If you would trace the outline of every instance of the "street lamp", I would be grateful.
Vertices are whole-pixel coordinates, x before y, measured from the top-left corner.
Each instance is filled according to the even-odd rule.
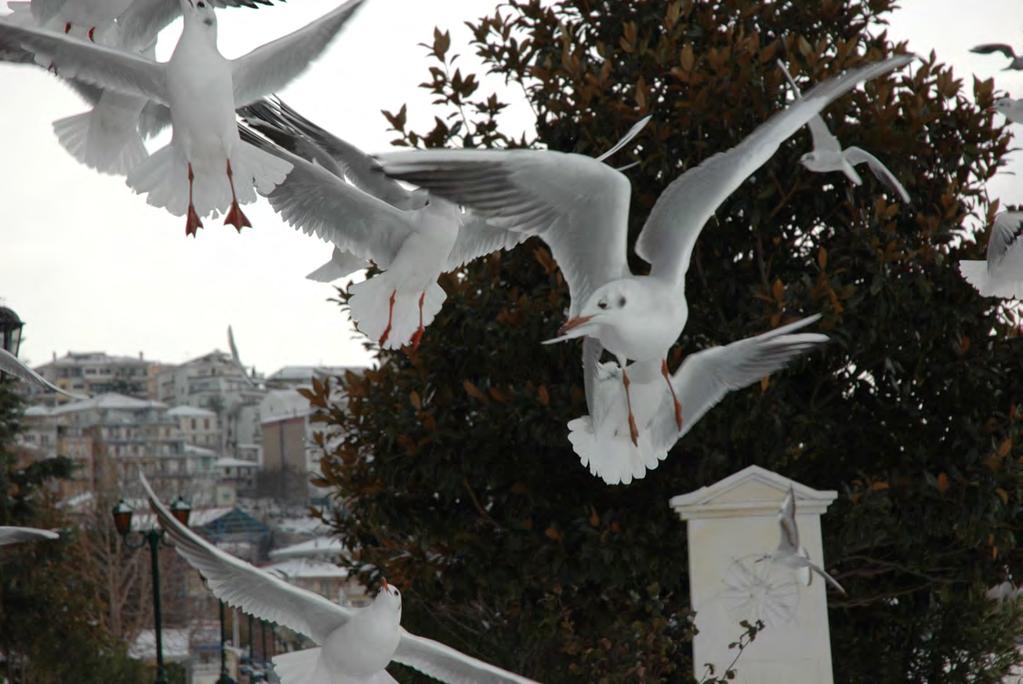
[[[220,634],[220,652],[221,668],[220,675],[215,684],[237,684],[234,680],[230,678],[226,663],[225,640],[225,606],[223,601],[218,600],[219,606]]]
[[[156,528],[137,533],[139,537],[137,542],[132,541],[130,535],[133,510],[122,498],[112,509],[115,527],[127,549],[136,550],[148,545],[150,552],[153,594],[157,671],[155,684],[167,684],[166,674],[163,661],[161,623],[161,610],[159,586],[158,551],[164,533],[162,529]],[[187,527],[192,506],[179,495],[170,506],[172,515],[183,525]]]
[[[21,334],[24,323],[14,311],[6,307],[0,307],[0,346],[14,356],[18,356],[21,340]]]

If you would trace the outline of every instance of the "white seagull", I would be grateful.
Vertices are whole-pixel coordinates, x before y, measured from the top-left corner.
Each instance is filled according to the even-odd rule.
[[[697,236],[719,205],[775,153],[781,143],[802,127],[825,106],[860,83],[910,63],[912,56],[904,55],[852,71],[822,83],[764,123],[732,150],[714,155],[674,180],[659,197],[635,245],[636,253],[651,264],[650,275],[634,275],[629,270],[626,254],[630,185],[625,175],[584,155],[547,151],[520,150],[498,151],[411,151],[379,156],[386,174],[418,185],[470,208],[494,226],[541,237],[549,246],[568,284],[571,300],[568,319],[554,342],[585,336],[583,359],[587,404],[593,413],[592,379],[603,348],[614,354],[622,370],[631,440],[637,445],[639,436],[630,401],[627,361],[656,362],[673,401],[676,426],[682,428],[683,412],[669,374],[666,355],[683,330],[689,313],[684,291],[685,277]]]
[[[213,7],[204,0],[179,0],[184,20],[183,32],[168,63],[158,63],[142,57],[31,28],[0,23],[0,41],[15,40],[26,49],[55,64],[63,76],[77,78],[111,90],[142,97],[169,106],[173,133],[171,142],[129,172],[127,182],[136,192],[148,194],[147,202],[186,217],[186,235],[194,235],[202,225],[200,217],[214,211],[227,211],[224,222],[239,229],[250,224],[238,205],[256,200],[255,189],[268,194],[292,169],[288,163],[240,140],[233,111],[285,86],[318,56],[364,1],[350,0],[308,25],[231,61],[224,58],[216,48],[217,26]]]
[[[90,111],[56,120],[53,127],[60,143],[77,161],[102,173],[125,175],[149,156],[142,138],[152,136],[171,123],[168,107],[143,97],[106,89],[79,81],[69,80],[70,85],[91,105]],[[87,26],[91,40],[105,46],[138,54],[150,60],[155,59],[155,46],[158,33],[182,13],[179,0],[56,0],[34,0],[30,2],[9,2],[8,7],[13,11],[2,20],[16,25],[70,31],[73,24],[69,15],[96,11],[90,20],[74,25]],[[210,0],[215,7],[257,7],[270,4],[270,0]],[[25,59],[19,46],[16,53],[8,47],[0,50],[0,60],[33,63],[35,58]],[[48,60],[39,60],[39,66],[58,71]]]
[[[59,538],[59,534],[54,531],[36,528],[9,526],[0,526],[0,546],[42,539],[51,540]]]
[[[227,329],[229,350],[233,361],[240,371],[248,384],[253,387],[258,387],[258,385],[253,378],[250,377],[246,368],[242,363],[238,351],[234,338],[232,327],[229,325]]]
[[[780,530],[780,540],[777,548],[773,553],[763,555],[758,561],[769,561],[800,572],[804,582],[808,587],[812,581],[812,576],[811,572],[815,572],[844,595],[848,593],[832,576],[808,559],[808,552],[799,543],[799,534],[795,516],[796,508],[794,490],[790,484],[789,490],[783,501],[778,514]]]
[[[1010,59],[1010,64],[1003,70],[1023,70],[1023,56],[1017,56],[1013,48],[1007,44],[993,44],[983,44],[973,47],[970,51],[974,53],[981,54],[1001,53],[1006,57]]]
[[[19,360],[16,356],[0,347],[0,372],[9,374],[25,382],[33,384],[42,389],[58,393],[73,399],[80,400],[87,399],[88,397],[64,390],[51,383]]]
[[[284,684],[345,684],[351,682],[395,682],[384,669],[392,661],[411,667],[441,681],[453,683],[501,683],[524,684],[532,681],[461,653],[441,643],[411,634],[401,627],[401,596],[398,589],[385,583],[371,605],[361,610],[344,607],[310,591],[292,585],[213,546],[176,520],[153,492],[141,472],[140,479],[149,499],[151,507],[179,554],[205,578],[207,586],[218,599],[262,620],[282,625],[313,640],[319,647],[274,657],[274,665]]]
[[[246,122],[276,144],[243,134],[246,139],[285,159],[294,167],[288,178],[267,196],[272,207],[291,226],[334,243],[332,259],[309,277],[334,279],[366,267],[371,259],[384,272],[351,287],[350,311],[360,330],[384,348],[399,348],[409,342],[417,349],[426,327],[435,318],[447,296],[437,282],[438,276],[491,252],[516,246],[529,235],[492,226],[473,212],[462,212],[456,204],[421,191],[411,191],[380,173],[376,161],[353,146],[317,126],[280,101],[266,100],[241,110]],[[600,161],[623,146],[647,123],[649,116],[635,125]]]
[[[1001,212],[995,216],[988,242],[986,260],[960,260],[959,265],[960,273],[982,296],[1023,299],[1023,228],[1023,212]]]
[[[1004,97],[995,101],[989,111],[997,112],[1013,123],[1023,123],[1023,99],[1015,99],[1008,97]]]
[[[828,337],[821,334],[796,332],[819,319],[818,314],[759,335],[721,346],[709,348],[687,356],[671,378],[671,383],[682,407],[683,421],[681,429],[676,423],[671,404],[667,402],[656,362],[635,363],[628,367],[632,407],[639,430],[638,446],[631,441],[627,417],[627,407],[619,387],[621,370],[612,364],[600,364],[593,388],[592,414],[569,421],[569,439],[582,464],[608,484],[628,484],[634,479],[641,479],[667,456],[668,450],[708,411],[730,392],[743,388],[778,370],[798,356],[827,341]]]
[[[901,183],[882,162],[870,153],[856,146],[843,148],[837,138],[830,131],[820,115],[811,118],[808,123],[812,138],[813,150],[803,155],[799,162],[812,172],[821,173],[840,171],[855,185],[862,185],[862,179],[854,167],[866,163],[876,178],[884,185],[897,194],[903,203],[910,203],[909,194]],[[801,92],[785,65],[778,59],[777,64],[784,74],[797,98],[801,97]]]

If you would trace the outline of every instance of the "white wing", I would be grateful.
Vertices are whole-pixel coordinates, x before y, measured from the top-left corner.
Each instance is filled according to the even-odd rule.
[[[844,587],[827,572],[815,564],[808,560],[807,561],[807,567],[819,575],[828,583],[835,587],[838,591],[844,595],[848,595]]]
[[[167,104],[164,66],[134,54],[112,49],[48,31],[13,25],[0,21],[0,43],[5,43],[9,40],[16,42],[42,59],[48,59],[53,63],[62,77],[79,79],[106,88],[130,95],[136,95]]]
[[[334,246],[330,260],[306,276],[307,279],[319,282],[330,282],[349,275],[354,272],[368,267],[368,261],[335,247]]]
[[[537,684],[532,680],[512,673],[462,653],[437,641],[414,635],[402,629],[401,639],[392,660],[410,667],[448,684]]]
[[[255,381],[250,377],[245,367],[241,361],[234,338],[232,328],[229,324],[228,329],[228,340],[230,352],[234,363],[238,368],[249,385],[255,387],[256,385]]]
[[[623,137],[608,150],[596,158],[597,161],[604,161],[629,143],[638,133],[642,131],[652,118],[652,114],[644,117],[630,128]]]
[[[52,391],[77,400],[87,399],[89,397],[65,391],[54,385],[23,363],[16,357],[0,347],[0,371],[15,376],[21,380],[37,386],[48,391]]]
[[[775,329],[768,332],[723,346],[710,348],[688,356],[672,377],[672,384],[682,407],[683,423],[681,431],[676,426],[672,403],[665,387],[663,393],[667,400],[660,402],[658,412],[651,425],[654,435],[653,444],[668,449],[729,392],[743,388],[782,368],[794,359],[828,340],[827,336],[814,333],[794,333],[818,320],[818,314]]]
[[[1023,235],[1023,212],[1002,212],[995,216],[988,242],[987,251],[987,264],[989,269],[997,266],[1011,249],[1019,244],[1020,239]]]
[[[453,270],[478,258],[499,250],[511,249],[529,238],[528,234],[504,229],[494,226],[479,216],[470,211],[462,214],[459,230],[445,266],[446,271]]]
[[[798,529],[795,518],[795,500],[794,489],[790,486],[779,510],[778,518],[781,533],[778,551],[794,554],[800,554],[799,537]]]
[[[853,146],[845,149],[844,156],[851,165],[856,166],[866,162],[874,176],[884,185],[899,196],[902,202],[908,204],[910,200],[909,194],[901,183],[882,162],[873,155],[858,147]]]
[[[567,282],[571,296],[571,313],[575,313],[595,289],[627,274],[626,245],[630,184],[624,175],[588,156],[550,151],[515,150],[503,151],[464,150],[429,150],[386,154],[377,157],[388,176],[417,184],[436,194],[467,207],[497,228],[538,236],[548,244]]]
[[[636,245],[636,253],[652,265],[651,275],[676,282],[684,288],[684,279],[696,240],[704,225],[721,203],[774,154],[781,144],[833,100],[849,91],[862,81],[876,77],[909,63],[913,56],[903,55],[861,68],[823,82],[771,118],[731,150],[712,156],[671,183],[660,196],[650,214]]]
[[[242,128],[242,138],[291,163],[293,167],[287,178],[267,196],[271,206],[289,225],[333,243],[336,247],[366,260],[373,260],[383,268],[387,268],[406,239],[415,232],[411,213],[399,210],[367,194],[321,167],[287,151]]]
[[[51,540],[59,538],[59,534],[53,531],[35,528],[6,526],[0,526],[0,546],[7,545],[29,541],[44,539]]]
[[[282,89],[309,66],[311,61],[319,56],[365,0],[350,0],[344,4],[295,32],[261,46],[241,57],[232,61],[232,71],[236,108],[255,102],[260,98]]]
[[[304,117],[277,98],[265,98],[244,108],[241,112],[248,122],[284,148],[309,160],[320,162],[337,175],[343,175],[357,187],[399,209],[419,209],[425,202],[424,192],[411,192],[379,171],[379,164],[374,159],[350,143],[337,137]]]
[[[211,592],[222,601],[260,619],[282,625],[311,638],[319,644],[323,644],[329,635],[353,616],[351,611],[314,593],[294,586],[220,550],[177,521],[155,495],[140,471],[140,479],[149,499],[150,506],[180,555],[203,575]]]
[[[830,131],[823,120],[819,115],[815,115],[807,123],[811,133],[814,150],[824,150],[838,152],[842,149],[839,141]],[[777,64],[782,71],[790,85],[797,99],[802,96],[801,91],[783,62],[777,59]]]

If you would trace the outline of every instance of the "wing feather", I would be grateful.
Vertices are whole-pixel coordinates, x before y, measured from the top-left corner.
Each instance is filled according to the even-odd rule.
[[[77,400],[83,400],[89,397],[63,390],[50,382],[23,363],[12,354],[0,347],[0,372],[7,373],[47,391],[52,391]]]
[[[535,684],[534,680],[517,675],[467,655],[442,643],[427,638],[413,635],[402,628],[401,639],[392,660],[412,668],[448,684]]]
[[[292,585],[220,550],[180,523],[155,495],[145,477],[140,472],[140,479],[148,497],[151,508],[180,555],[205,578],[210,591],[220,600],[262,620],[277,623],[311,638],[319,644],[323,644],[331,633],[352,618],[351,611],[319,595]]]
[[[902,55],[849,72],[821,83],[763,124],[736,146],[725,152],[716,154],[674,180],[659,197],[636,243],[636,253],[652,265],[651,275],[678,283],[684,290],[684,281],[694,245],[703,227],[721,203],[774,154],[782,143],[836,98],[848,92],[862,81],[877,77],[909,63],[913,56]]]
[[[875,177],[890,190],[899,196],[901,201],[908,204],[910,200],[909,194],[899,180],[885,165],[872,154],[858,147],[853,146],[845,149],[844,154],[846,159],[853,167],[866,162]]]

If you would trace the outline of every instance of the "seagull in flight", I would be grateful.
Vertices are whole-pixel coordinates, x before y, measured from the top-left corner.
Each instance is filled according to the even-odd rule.
[[[170,124],[170,112],[166,106],[142,97],[102,88],[80,80],[64,79],[91,107],[89,111],[59,119],[52,124],[61,145],[79,162],[104,174],[126,175],[149,156],[142,138],[153,136]],[[29,2],[9,2],[8,6],[13,12],[2,20],[21,26],[47,29],[76,35],[71,26],[88,27],[89,40],[108,47],[138,54],[149,60],[154,60],[157,34],[182,13],[178,0],[33,0]],[[0,46],[0,61],[35,64],[35,56],[16,45]],[[215,7],[258,7],[271,4],[271,0],[210,0]],[[48,60],[38,60],[39,66],[58,72],[57,67]]]
[[[186,235],[194,235],[202,225],[200,215],[226,210],[225,222],[239,230],[251,224],[239,204],[255,201],[257,190],[268,194],[291,170],[290,164],[240,140],[234,110],[286,86],[322,52],[365,0],[350,0],[297,31],[266,44],[233,61],[222,57],[217,47],[217,24],[213,7],[204,0],[178,0],[184,20],[183,31],[168,63],[158,63],[139,56],[32,28],[0,23],[0,43],[13,42],[56,65],[61,75],[83,80],[107,89],[146,98],[169,107],[172,124],[172,141],[129,172],[126,183],[136,192],[148,194],[147,202],[186,217]]]
[[[587,404],[592,416],[594,375],[603,348],[614,354],[620,368],[632,444],[638,445],[639,435],[630,397],[628,361],[655,363],[671,396],[676,427],[681,431],[684,416],[665,357],[684,329],[688,315],[684,281],[696,239],[719,205],[774,154],[780,145],[831,102],[862,82],[908,64],[913,56],[902,55],[846,73],[822,83],[765,122],[733,149],[714,155],[674,180],[659,197],[635,245],[635,252],[651,265],[649,276],[630,273],[626,250],[631,187],[625,175],[584,155],[544,150],[431,150],[391,153],[378,157],[386,175],[415,184],[472,210],[492,225],[542,238],[549,246],[568,284],[571,300],[568,319],[551,343],[584,336],[583,359]]]
[[[810,587],[812,580],[812,573],[816,573],[845,596],[847,592],[831,575],[809,560],[808,553],[799,543],[799,534],[795,516],[796,509],[794,489],[791,485],[786,495],[779,510],[778,517],[780,529],[780,540],[777,548],[773,553],[763,555],[758,561],[766,560],[800,572],[805,584]]]
[[[531,684],[530,680],[464,654],[439,642],[411,634],[400,626],[402,601],[399,590],[385,581],[371,605],[360,610],[340,606],[315,593],[292,585],[217,548],[180,523],[155,495],[145,477],[140,472],[140,479],[154,513],[179,554],[205,578],[207,587],[218,599],[262,620],[276,623],[308,637],[318,644],[316,648],[275,656],[273,665],[284,684],[337,684],[347,682],[396,682],[384,669],[392,661],[411,667],[440,681],[452,683]]]
[[[315,271],[310,277],[334,279],[364,268],[372,261],[385,272],[351,286],[350,313],[361,331],[384,348],[398,349],[408,343],[417,350],[426,328],[438,313],[447,295],[437,283],[439,275],[495,251],[511,248],[528,238],[527,234],[494,226],[474,212],[461,210],[456,203],[420,190],[410,190],[379,172],[378,162],[358,148],[322,129],[279,100],[266,99],[241,110],[244,120],[266,139],[243,134],[244,138],[293,165],[291,175],[267,196],[272,207],[291,226],[334,243],[332,260]],[[628,143],[648,123],[649,116],[634,125],[614,147],[596,160],[602,161]]]
[[[36,386],[46,391],[55,392],[76,400],[84,400],[90,397],[66,391],[53,384],[23,363],[15,356],[0,347],[0,372],[9,374],[23,381]]]
[[[568,422],[569,439],[582,464],[608,484],[628,484],[634,479],[640,479],[667,457],[668,450],[708,411],[732,391],[741,389],[780,369],[797,357],[828,341],[825,335],[799,331],[821,318],[815,315],[765,333],[726,345],[709,348],[687,356],[671,378],[671,383],[683,409],[683,426],[679,429],[661,386],[656,362],[634,363],[628,367],[631,383],[632,407],[640,430],[638,445],[631,442],[627,420],[627,407],[619,390],[621,370],[613,364],[600,364],[593,390],[594,406],[591,414]]]
[[[988,242],[986,260],[960,260],[959,265],[960,273],[982,296],[1023,299],[1023,228],[1023,212],[1001,212],[995,216]]]
[[[0,546],[42,539],[51,540],[59,538],[59,534],[54,531],[36,528],[9,526],[0,526]]]
[[[897,194],[902,202],[908,204],[910,200],[909,194],[901,183],[882,162],[869,152],[854,146],[843,149],[839,141],[830,131],[821,117],[818,115],[811,118],[808,124],[811,133],[814,150],[801,156],[800,163],[812,172],[821,173],[840,171],[855,185],[862,185],[862,179],[856,170],[856,166],[866,163],[876,178],[884,185]],[[797,98],[801,97],[801,92],[785,65],[778,59],[777,64],[784,74]]]
[[[1015,99],[1008,97],[1004,97],[995,101],[989,111],[997,112],[1013,123],[1023,123],[1023,99]]]
[[[1023,70],[1023,56],[1017,56],[1013,48],[1007,44],[990,43],[978,45],[972,48],[969,52],[980,54],[985,54],[1000,53],[1010,59],[1010,64],[1002,70]]]

